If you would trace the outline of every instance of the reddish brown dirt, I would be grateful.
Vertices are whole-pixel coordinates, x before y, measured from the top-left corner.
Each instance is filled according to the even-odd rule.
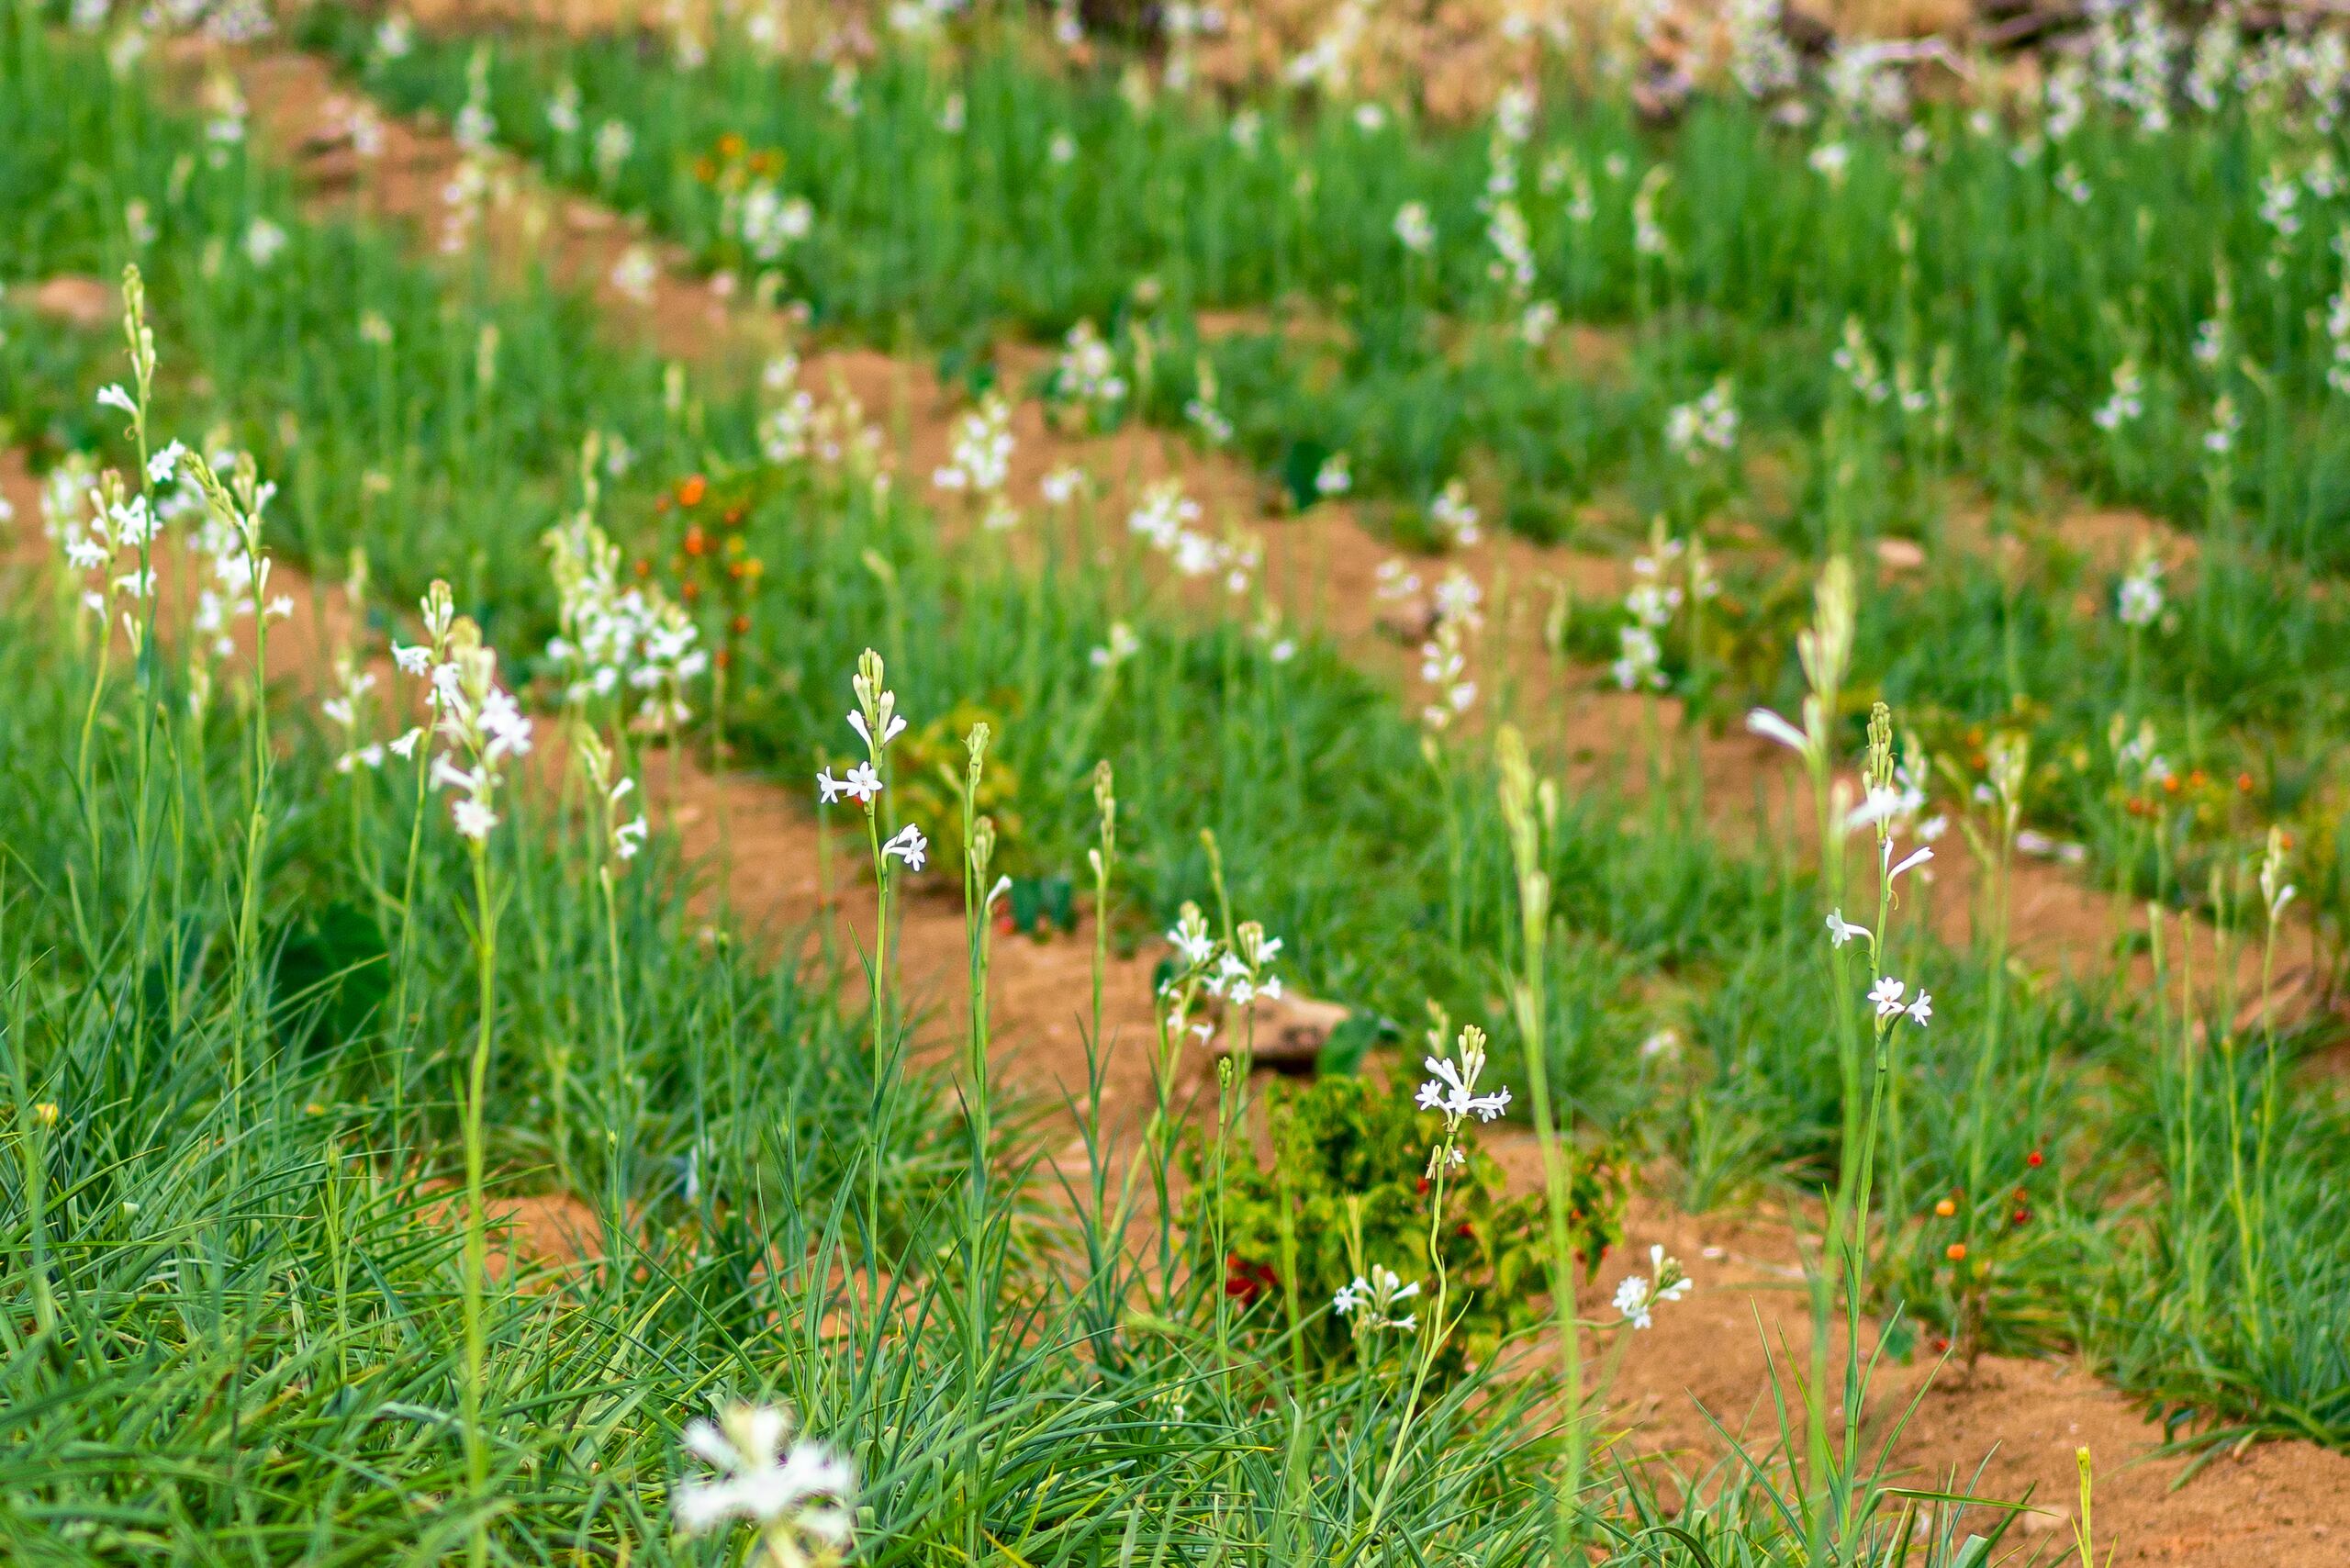
[[[1921,1402],[1900,1451],[1928,1479],[1993,1456],[1981,1490],[2070,1506],[2073,1446],[2087,1440],[2099,1459],[2098,1534],[2122,1538],[2122,1560],[2212,1565],[2255,1561],[2299,1568],[2350,1561],[2350,1462],[2296,1445],[2269,1445],[2215,1465],[2178,1493],[2165,1489],[2176,1465],[2137,1461],[2155,1439],[2125,1400],[2069,1364],[1986,1362],[1969,1381],[1947,1374]],[[1767,1383],[1755,1312],[1770,1335],[1802,1344],[1802,1302],[1789,1290],[1790,1229],[1778,1218],[1700,1219],[1642,1210],[1629,1254],[1659,1238],[1690,1263],[1700,1287],[1629,1347],[1612,1397],[1640,1448],[1710,1452],[1693,1395],[1736,1430]],[[1371,668],[1404,671],[1409,650],[1379,629],[1370,589],[1376,566],[1393,553],[1333,507],[1302,520],[1270,520],[1253,476],[1139,430],[1100,442],[1054,437],[1033,402],[1020,409],[1021,483],[1073,458],[1106,476],[1113,507],[1143,476],[1177,471],[1211,509],[1253,523],[1267,541],[1268,583],[1297,622],[1326,627]],[[739,777],[717,781],[689,770],[675,796],[657,789],[688,855],[705,861],[737,916],[784,937],[822,918],[816,827],[792,792]],[[1639,703],[1590,689],[1587,675],[1549,685],[1533,585],[1554,574],[1591,595],[1620,591],[1619,564],[1505,541],[1462,556],[1482,579],[1520,585],[1494,594],[1494,624],[1537,738],[1564,705],[1561,751],[1599,760],[1633,755],[1644,723]],[[1048,1096],[1080,1091],[1091,965],[1090,927],[1072,939],[998,942],[990,998],[1002,1071]],[[501,249],[527,241],[557,275],[597,284],[602,297],[628,231],[616,218],[543,191],[525,172],[505,165],[489,234]],[[654,247],[663,266],[649,307],[608,297],[618,320],[635,322],[668,353],[749,363],[778,341],[778,326],[690,279],[675,252]],[[948,442],[951,406],[924,368],[857,350],[809,355],[804,373],[820,398],[835,374],[897,431],[902,473],[926,474]],[[2040,966],[2085,970],[2100,963],[2109,932],[2104,899],[2051,868],[2026,862],[2015,887],[2018,946]],[[313,172],[374,213],[429,221],[455,151],[446,141],[393,122],[379,167],[363,173],[346,150],[326,147]],[[917,897],[908,904],[898,953],[907,991],[938,1008],[925,1035],[938,1049],[959,1036],[965,940],[960,912],[948,901]],[[1739,735],[1699,745],[1707,792],[1759,836],[1792,818],[1783,760],[1760,744]],[[1147,1091],[1147,954],[1113,964],[1104,994],[1113,1114],[1137,1106]],[[282,147],[315,131],[333,86],[314,61],[270,55],[239,64],[265,129]],[[331,593],[273,633],[272,677],[318,673],[338,622]],[[555,1257],[593,1249],[572,1206],[557,1198],[517,1204],[514,1246]],[[853,870],[859,846],[835,845],[834,940],[845,953],[870,940],[869,892]],[[0,487],[18,509],[18,541],[39,546],[35,499],[13,455],[0,468]],[[1954,854],[1933,918],[1964,920]],[[1922,1376],[1910,1371],[1886,1380],[1880,1403],[1905,1400]],[[1617,1271],[1612,1270],[1585,1310],[1599,1315]],[[1659,732],[1678,737],[1671,705],[1659,705]],[[1512,1163],[1529,1163],[1523,1137]]]
[[[2139,1409],[2076,1361],[1985,1359],[1970,1371],[1923,1353],[1913,1366],[1889,1364],[1873,1389],[1865,1417],[1879,1433],[1908,1412],[1895,1462],[1910,1473],[1894,1484],[1953,1489],[2035,1506],[2010,1540],[2068,1563],[2077,1487],[2075,1450],[2090,1448],[2097,1473],[2093,1517],[2100,1555],[2116,1546],[2113,1561],[2214,1568],[2336,1568],[2350,1561],[2350,1457],[2296,1443],[2267,1443],[2211,1462],[2183,1485],[2184,1457],[2154,1457],[2164,1434]],[[1771,1215],[1693,1217],[1640,1206],[1628,1229],[1627,1261],[1607,1269],[1585,1303],[1585,1316],[1612,1319],[1606,1294],[1625,1271],[1644,1271],[1651,1242],[1684,1260],[1697,1283],[1693,1294],[1657,1312],[1653,1329],[1632,1336],[1611,1393],[1636,1450],[1678,1454],[1683,1470],[1699,1469],[1722,1449],[1701,1408],[1746,1442],[1766,1450],[1777,1435],[1764,1346],[1786,1367],[1807,1373],[1808,1311],[1785,1218]],[[1535,1163],[1529,1147],[1514,1162]]]

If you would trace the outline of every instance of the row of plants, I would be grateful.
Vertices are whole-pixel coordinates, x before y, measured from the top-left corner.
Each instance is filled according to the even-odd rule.
[[[785,57],[754,33],[678,53],[666,37],[417,30],[394,13],[313,6],[299,31],[400,113],[429,107],[654,223],[720,267],[867,338],[926,344],[967,364],[1002,333],[1090,333],[1116,361],[1119,395],[1066,373],[1055,390],[1077,419],[1158,418],[1247,451],[1310,505],[1321,455],[1346,453],[1354,482],[1418,517],[1453,478],[1468,477],[1496,517],[1544,538],[1576,532],[1574,499],[1606,495],[1641,518],[1689,490],[1692,466],[1791,464],[1805,489],[1847,492],[1848,526],[1911,536],[1933,530],[1941,480],[1955,467],[2008,491],[2025,455],[2067,483],[2196,525],[2216,508],[2243,511],[2267,549],[2332,570],[2342,488],[2340,268],[2328,245],[2342,218],[2341,148],[2299,113],[2232,94],[2155,130],[2098,103],[1915,101],[1892,120],[1832,102],[1795,117],[1736,95],[1703,96],[1668,134],[1639,130],[1623,100],[1561,78],[1510,92],[1488,125],[1426,128],[1382,106],[1311,93],[1225,106],[1153,81],[1148,63],[1108,51],[1092,70],[1066,67],[1018,18],[986,13],[951,31],[822,62]],[[1703,394],[1726,378],[1735,412],[1719,451],[1690,421]],[[1785,532],[1823,521],[1762,502],[1754,521]],[[1853,481],[1853,457],[1904,476],[1897,487]],[[1621,329],[1597,350],[1568,323]]]
[[[2036,832],[2086,846],[2103,881],[2204,899],[2233,819],[2293,819],[2327,920],[2339,921],[2339,793],[2325,739],[2338,724],[2340,609],[2322,593],[2332,339],[2301,324],[2331,288],[2314,235],[2328,167],[2287,117],[2232,111],[2154,135],[2090,114],[2064,140],[2143,217],[2136,228],[2097,222],[2030,185],[2053,149],[1947,107],[1924,111],[1927,151],[1864,126],[1843,126],[1835,179],[1773,142],[1788,135],[1735,101],[1706,105],[1670,140],[1642,142],[1613,111],[1552,92],[1553,118],[1521,108],[1476,136],[1360,124],[1335,106],[1223,112],[1041,69],[1023,37],[982,28],[966,48],[899,49],[850,78],[735,48],[686,69],[639,39],[426,34],[320,7],[306,31],[397,108],[431,106],[635,208],[722,267],[756,271],[739,231],[752,209],[804,199],[809,227],[777,252],[777,282],[847,331],[944,343],[978,391],[992,332],[1103,320],[1046,387],[1080,423],[1147,414],[1247,448],[1304,505],[1342,484],[1436,501],[1390,516],[1400,542],[1441,548],[1488,514],[1550,534],[1572,523],[1597,459],[1634,516],[1660,510],[1693,554],[1652,675],[1718,716],[1785,693],[1805,558],[1909,534],[1928,543],[1919,590],[1874,598],[1884,689],[1945,754],[2021,727],[2045,765],[2031,808]],[[1650,207],[1662,248],[1644,257],[1613,203],[1583,231],[1527,196],[1546,270],[1611,279],[1572,314],[1628,317],[1633,331],[1619,368],[1580,371],[1503,331],[1461,329],[1485,310],[1481,229],[1451,218],[1520,194],[1496,170],[1603,170],[1613,159],[1662,193],[1703,178],[1708,199]],[[2089,437],[2059,410],[2088,409],[2113,321],[2128,316],[2135,372],[2252,409],[2248,375],[2296,411],[2263,437],[2182,423],[2151,446],[2181,454],[2165,497],[2083,476],[2079,453],[2144,460],[2147,430],[2180,417],[2141,386],[2132,417]],[[2201,534],[2204,561],[2162,591],[2163,555],[2091,561],[2043,539],[2030,520],[2064,509],[2066,480],[2150,501]],[[2153,236],[2184,234],[2234,283],[2219,314]],[[1437,249],[1420,260],[1383,217],[1410,191],[1431,191]],[[1198,310],[1294,305],[1305,314],[1231,335],[1203,333]],[[1569,637],[1602,657],[1641,617],[1606,607],[1579,615]],[[1003,297],[1060,275],[1045,248],[1093,281],[1046,309]],[[1450,429],[1486,405],[1511,410],[1465,457]],[[1336,317],[1402,310],[1451,326],[1340,324]],[[1292,187],[1312,188],[1311,221],[1286,240],[1290,210]],[[1987,476],[1987,504],[1951,487],[1969,468]],[[1404,485],[1381,451],[1425,452]],[[1050,126],[1072,127],[1068,162],[1055,163]],[[1736,392],[1710,405],[1697,393],[1725,372]],[[2260,174],[2272,154],[2316,187]],[[1969,345],[1930,375],[1935,343]],[[589,160],[590,139],[627,153]]]

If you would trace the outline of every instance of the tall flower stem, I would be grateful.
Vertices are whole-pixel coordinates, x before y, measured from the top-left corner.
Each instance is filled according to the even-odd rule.
[[[463,1307],[465,1367],[462,1395],[467,1483],[474,1511],[469,1531],[469,1561],[477,1568],[487,1561],[487,1507],[488,1504],[487,1442],[483,1419],[486,1345],[487,1222],[485,1194],[484,1103],[495,1022],[498,912],[487,841],[476,839],[471,847],[478,1022],[466,1080],[463,1133],[465,1203]]]
[[[1549,1080],[1546,1033],[1548,933],[1551,890],[1542,855],[1547,801],[1535,784],[1528,753],[1518,731],[1505,724],[1497,735],[1501,807],[1511,843],[1518,894],[1520,971],[1510,988],[1512,1008],[1525,1055],[1528,1081],[1544,1176],[1547,1240],[1566,1407],[1566,1457],[1555,1506],[1554,1554],[1564,1562],[1580,1533],[1580,1500],[1588,1462],[1587,1438],[1583,1420],[1584,1381],[1570,1225],[1573,1174],[1572,1128],[1561,1126]]]

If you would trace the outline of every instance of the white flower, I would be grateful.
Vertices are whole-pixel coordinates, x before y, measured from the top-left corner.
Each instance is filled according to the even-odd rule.
[[[1751,733],[1785,746],[1799,753],[1807,753],[1810,746],[1809,739],[1803,732],[1772,711],[1759,707],[1751,711],[1747,717],[1746,727]]]
[[[485,840],[500,820],[488,806],[479,800],[468,796],[454,802],[453,806],[453,819],[457,832],[464,837],[477,842]]]
[[[2133,571],[2122,580],[2118,592],[2117,616],[2124,625],[2140,630],[2159,619],[2165,601],[2160,583],[2164,568],[2159,559],[2150,554],[2143,557]]]
[[[95,397],[96,402],[102,407],[110,407],[134,418],[139,414],[138,407],[119,384],[107,384],[100,388]]]
[[[1492,1094],[1478,1094],[1474,1090],[1485,1061],[1483,1033],[1472,1028],[1461,1032],[1460,1064],[1438,1056],[1424,1057],[1423,1069],[1436,1076],[1420,1086],[1416,1100],[1422,1109],[1438,1111],[1447,1118],[1449,1134],[1471,1114],[1490,1123],[1505,1112],[1512,1096],[1505,1087]]]
[[[1352,1317],[1357,1333],[1390,1329],[1410,1332],[1416,1329],[1416,1315],[1397,1315],[1393,1309],[1400,1303],[1418,1295],[1422,1286],[1417,1281],[1405,1284],[1394,1271],[1374,1264],[1367,1277],[1360,1275],[1334,1294],[1331,1306],[1337,1315]]]
[[[633,131],[628,125],[616,119],[607,119],[599,128],[593,141],[593,158],[599,178],[609,185],[632,155],[636,142]]]
[[[1334,454],[1323,461],[1316,473],[1314,486],[1317,494],[1327,498],[1348,493],[1351,487],[1351,474],[1348,454],[1342,452]]]
[[[285,248],[289,241],[286,232],[281,226],[264,218],[256,218],[249,227],[242,241],[245,253],[254,267],[266,269]]]
[[[389,744],[389,749],[395,755],[404,759],[411,758],[425,732],[420,727],[413,727]]]
[[[1106,643],[1091,649],[1089,658],[1095,668],[1113,669],[1133,656],[1140,648],[1139,638],[1125,622],[1113,622],[1108,629]]]
[[[658,274],[657,264],[650,248],[641,242],[627,246],[611,270],[610,280],[614,289],[631,301],[642,305],[651,302]]]
[[[869,750],[876,751],[886,746],[907,728],[907,720],[889,712],[889,705],[885,704],[882,732],[878,745],[863,713],[854,710],[845,715],[846,721],[866,743]]]
[[[894,856],[901,859],[912,871],[920,871],[923,866],[928,847],[928,842],[916,824],[909,823],[882,846],[881,854],[885,857]]]
[[[1393,224],[1394,233],[1406,251],[1417,255],[1426,255],[1432,252],[1437,241],[1437,234],[1427,203],[1416,201],[1405,202],[1398,210]]]
[[[817,777],[822,803],[831,804],[845,797],[867,805],[880,791],[884,785],[869,762],[860,762],[848,769],[844,778],[834,779],[828,769],[821,771]]]
[[[1666,1258],[1661,1246],[1649,1246],[1648,1265],[1657,1278],[1653,1287],[1645,1274],[1627,1274],[1617,1286],[1615,1307],[1634,1328],[1648,1328],[1654,1324],[1654,1310],[1662,1303],[1676,1303],[1696,1286],[1676,1258]]]
[[[1932,1011],[1930,994],[1921,990],[1908,1006],[1904,1010],[1914,1024],[1920,1027],[1926,1026]]]
[[[1904,982],[1888,975],[1880,979],[1869,993],[1867,1000],[1874,1004],[1879,1018],[1889,1018],[1903,1011]]]
[[[1669,409],[1664,431],[1667,445],[1694,465],[1703,461],[1708,451],[1726,454],[1735,447],[1740,420],[1728,377],[1720,379],[1697,399]]]
[[[1195,904],[1187,902],[1181,910],[1177,925],[1167,933],[1167,939],[1181,958],[1186,969],[1198,969],[1207,965],[1216,950],[1217,945],[1210,934],[1204,916]]]
[[[1469,498],[1465,481],[1456,476],[1449,481],[1428,506],[1428,517],[1451,543],[1463,546],[1479,543],[1481,514]]]
[[[2125,357],[2117,366],[2112,375],[2112,391],[2109,399],[2091,413],[2092,422],[2109,433],[2137,420],[2143,414],[2143,379],[2133,358]]]
[[[806,1562],[810,1548],[834,1554],[849,1543],[856,1473],[848,1459],[814,1441],[790,1442],[791,1417],[778,1409],[736,1404],[722,1412],[717,1421],[697,1420],[686,1428],[684,1446],[719,1473],[714,1479],[680,1481],[671,1505],[681,1531],[696,1535],[731,1519],[749,1520],[772,1542],[790,1541],[794,1555],[775,1554],[778,1562]]]
[[[431,654],[429,649],[420,645],[403,645],[395,642],[391,647],[397,667],[404,673],[412,677],[421,678],[427,675],[431,666]]]
[[[1654,1307],[1663,1303],[1683,1299],[1695,1286],[1678,1260],[1666,1255],[1661,1245],[1652,1245],[1649,1252],[1655,1283],[1647,1276],[1632,1273],[1619,1282],[1613,1302],[1621,1316],[1637,1332],[1652,1327]]]
[[[1920,846],[1897,863],[1892,862],[1893,842],[1889,837],[1881,845],[1881,865],[1886,867],[1886,879],[1888,883],[1898,879],[1903,873],[1933,858],[1933,850],[1929,846]]]
[[[1841,947],[1848,941],[1857,938],[1874,940],[1873,935],[1867,927],[1844,921],[1839,909],[1827,917],[1827,924],[1832,946]]]

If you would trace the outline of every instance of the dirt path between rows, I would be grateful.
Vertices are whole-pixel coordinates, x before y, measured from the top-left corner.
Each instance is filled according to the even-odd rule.
[[[1930,1480],[1993,1456],[1982,1490],[2069,1503],[2074,1445],[2090,1442],[2105,1477],[2098,1497],[2099,1535],[2121,1534],[2123,1562],[2308,1566],[2350,1560],[2350,1461],[2297,1445],[2266,1445],[2213,1466],[2181,1492],[2165,1490],[2175,1462],[2128,1466],[2160,1438],[2122,1398],[2069,1362],[1985,1362],[1967,1382],[1948,1373],[1923,1400],[1900,1450]],[[1698,1291],[1634,1344],[1615,1388],[1615,1406],[1641,1445],[1710,1453],[1713,1439],[1689,1401],[1699,1398],[1735,1430],[1767,1384],[1755,1320],[1801,1344],[1803,1309],[1786,1273],[1795,1254],[1784,1219],[1693,1218],[1644,1208],[1633,1227],[1631,1257],[1662,1239],[1698,1275]],[[1269,583],[1294,622],[1325,629],[1370,670],[1407,678],[1411,649],[1381,630],[1372,583],[1393,551],[1334,506],[1295,520],[1271,520],[1254,475],[1144,430],[1086,442],[1058,437],[1032,401],[1019,408],[1015,487],[1072,460],[1099,476],[1113,516],[1147,478],[1176,472],[1212,512],[1247,522],[1265,541]],[[597,295],[623,330],[642,331],[666,353],[739,369],[758,364],[781,339],[782,322],[693,278],[681,253],[642,240],[622,219],[543,188],[527,170],[500,158],[488,238],[509,258],[526,253]],[[312,58],[267,53],[236,62],[264,137],[300,164],[324,198],[430,229],[459,151],[446,140],[387,118],[382,156],[364,162],[335,132],[338,87]],[[728,904],[748,924],[800,939],[826,913],[819,897],[818,830],[798,789],[688,768],[677,794],[656,790],[689,859],[715,868],[723,824]],[[1090,925],[1070,940],[1000,942],[991,998],[1003,1073],[1052,1097],[1081,1089],[1091,971]],[[926,368],[863,350],[807,353],[802,383],[822,398],[837,377],[894,431],[901,473],[925,476],[946,453],[956,408]],[[1647,722],[1638,700],[1548,684],[1537,610],[1497,603],[1490,639],[1503,645],[1530,715],[1568,701],[1564,751],[1623,757]],[[2103,966],[2109,929],[2106,900],[2050,866],[2021,865],[2013,900],[2020,948],[2036,967],[2086,973]],[[1698,743],[1707,799],[1730,804],[1722,825],[1757,836],[1791,817],[1782,757],[1736,735]],[[942,898],[912,899],[898,943],[908,993],[930,1001],[951,1036],[966,959],[961,910]],[[1149,951],[1114,964],[1104,989],[1111,1105],[1138,1107],[1148,1087]],[[1563,577],[1589,597],[1621,589],[1621,564],[1502,539],[1455,557],[1486,583]],[[273,635],[273,678],[316,678],[326,666],[316,621],[300,614]],[[870,944],[870,917],[848,845],[837,854],[836,942]],[[621,255],[645,243],[661,264],[648,302],[625,297],[610,281]],[[1964,938],[1967,878],[1953,855],[1936,922]],[[12,456],[0,479],[21,521],[38,518],[36,497]],[[1907,1397],[1923,1369],[1888,1379],[1883,1399]],[[1530,1138],[1504,1140],[1514,1164],[1530,1162]],[[1656,715],[1667,735],[1678,729],[1670,703]]]

